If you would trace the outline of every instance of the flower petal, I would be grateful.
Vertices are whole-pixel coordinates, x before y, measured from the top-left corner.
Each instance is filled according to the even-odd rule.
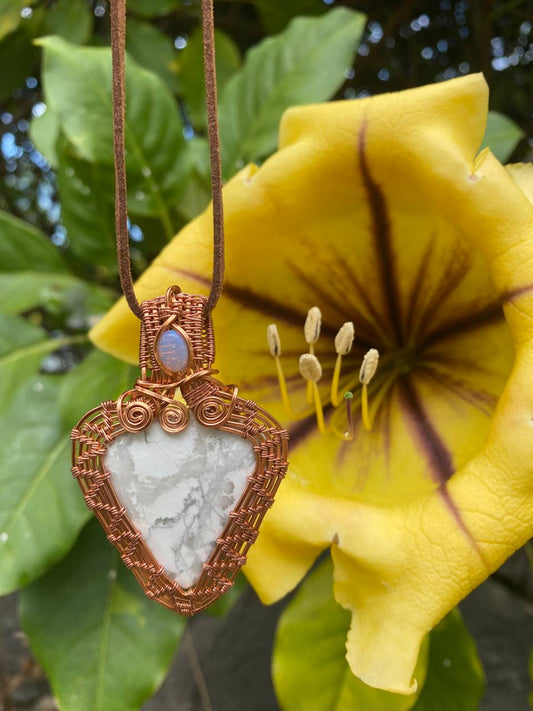
[[[225,295],[216,310],[217,364],[225,380],[238,383],[279,418],[282,414],[265,337],[267,323],[278,322],[293,395],[304,391],[297,387],[297,355],[305,346],[300,328],[310,305],[322,308],[324,328],[316,351],[328,376],[335,358],[325,344],[346,319],[356,323],[356,343],[345,385],[354,377],[356,359],[370,346],[396,355],[381,362],[371,400],[379,394],[379,379],[402,364],[406,368],[377,413],[373,432],[365,433],[357,422],[354,441],[342,444],[332,431],[319,437],[311,417],[292,427],[291,469],[249,555],[246,573],[264,601],[272,603],[294,587],[323,548],[333,546],[336,599],[353,613],[347,658],[354,673],[371,685],[402,693],[412,693],[412,675],[422,637],[463,597],[533,533],[533,211],[526,169],[503,168],[487,150],[475,158],[485,130],[488,88],[480,74],[431,86],[362,100],[290,109],[281,123],[279,151],[259,169],[249,165],[225,186],[226,226],[228,257]],[[211,218],[209,210],[185,228],[142,276],[137,286],[140,298],[152,298],[177,281],[184,290],[207,292],[211,267]],[[98,346],[131,360],[135,359],[138,327],[122,301],[91,333]],[[424,358],[411,373],[409,347],[423,343]],[[339,414],[326,411],[328,422],[338,424]]]

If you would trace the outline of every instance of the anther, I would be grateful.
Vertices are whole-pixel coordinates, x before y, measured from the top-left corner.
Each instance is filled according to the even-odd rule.
[[[345,322],[339,330],[335,338],[335,349],[337,354],[343,356],[347,355],[351,351],[354,339],[354,326],[352,322]]]
[[[320,309],[315,306],[310,308],[307,315],[304,326],[304,334],[306,342],[311,346],[315,344],[318,340],[320,335],[322,318]]]
[[[307,353],[300,356],[299,363],[300,372],[302,376],[306,381],[310,381],[314,383],[318,382],[322,376],[322,368],[318,359],[315,355]]]
[[[277,357],[281,355],[281,343],[277,327],[275,324],[269,324],[267,327],[267,340],[271,355],[274,357]]]
[[[339,392],[338,392],[342,361],[342,357],[348,354],[352,348],[354,337],[354,326],[352,322],[345,322],[336,335],[335,340],[335,349],[337,353],[337,357],[332,378],[330,397],[332,403],[336,408],[340,402]]]
[[[375,349],[370,349],[364,356],[360,370],[359,377],[360,384],[368,385],[374,376],[379,362],[379,352]]]
[[[322,368],[317,357],[309,353],[300,356],[299,363],[300,372],[303,378],[307,381],[312,393],[315,407],[318,429],[323,435],[325,432],[325,426],[322,405],[319,390],[317,384],[322,376]]]
[[[314,346],[320,337],[322,315],[319,307],[315,306],[309,309],[304,326],[304,336],[309,348],[309,353],[314,355]],[[308,382],[306,394],[307,403],[313,403],[314,398],[313,391],[310,382]]]
[[[370,349],[364,356],[359,375],[359,380],[362,385],[361,405],[362,411],[362,421],[366,430],[371,430],[372,422],[369,415],[368,402],[368,385],[374,376],[376,372],[379,360],[379,352],[375,349]]]

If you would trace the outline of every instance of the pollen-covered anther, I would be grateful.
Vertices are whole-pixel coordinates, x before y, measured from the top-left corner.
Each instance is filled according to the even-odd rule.
[[[317,357],[309,353],[307,353],[300,356],[299,363],[300,374],[307,381],[312,393],[316,415],[318,429],[321,433],[325,433],[325,425],[321,400],[319,390],[317,384],[322,376],[322,367]]]
[[[299,363],[300,374],[306,381],[310,381],[314,383],[318,382],[322,376],[322,368],[318,359],[315,355],[305,353],[300,356]]]
[[[345,322],[341,327],[335,337],[335,349],[337,354],[341,356],[345,356],[351,351],[353,344],[355,332],[353,322]]]
[[[368,385],[374,376],[378,367],[379,357],[379,352],[375,349],[370,349],[364,356],[360,370],[359,377],[360,384]]]
[[[281,343],[278,331],[276,324],[269,324],[267,327],[267,340],[270,352],[273,357],[279,357],[281,354]]]
[[[375,349],[370,349],[365,355],[360,369],[359,378],[362,385],[361,402],[361,409],[363,426],[368,430],[371,430],[372,426],[372,421],[369,414],[368,397],[368,385],[374,376],[378,367],[379,357],[379,352]]]
[[[307,343],[312,346],[318,341],[321,329],[322,317],[319,307],[315,306],[310,308],[307,315],[304,326],[304,336]]]

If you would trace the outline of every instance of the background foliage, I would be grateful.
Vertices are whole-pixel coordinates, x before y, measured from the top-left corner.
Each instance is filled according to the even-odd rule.
[[[114,241],[109,14],[105,0],[3,0],[0,4],[0,361],[0,430],[4,444],[0,472],[0,595],[22,588],[19,613],[33,650],[47,673],[60,708],[70,711],[136,709],[158,687],[182,636],[185,622],[146,599],[90,519],[69,471],[69,431],[83,412],[103,400],[114,398],[135,378],[134,369],[90,348],[86,332],[118,295]],[[288,105],[340,98],[352,99],[482,71],[490,83],[492,108],[485,141],[501,160],[532,160],[532,101],[533,15],[524,2],[506,3],[493,0],[336,2],[332,0],[221,0],[217,5],[217,57],[223,161],[226,179],[248,161],[261,161],[276,149],[278,119]],[[127,144],[131,250],[135,272],[139,273],[176,231],[204,208],[210,199],[198,2],[175,0],[129,0]],[[476,648],[458,612],[451,613],[429,636],[419,661],[420,689],[414,697],[399,697],[369,689],[350,674],[343,655],[348,616],[332,599],[330,562],[322,560],[283,612],[273,652],[273,678],[280,706],[285,709],[413,709],[417,711],[478,708],[484,683]],[[214,610],[223,615],[240,590]]]

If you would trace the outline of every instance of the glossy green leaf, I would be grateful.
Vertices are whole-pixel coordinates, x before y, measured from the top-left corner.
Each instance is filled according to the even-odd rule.
[[[58,188],[62,206],[61,221],[67,232],[72,253],[81,260],[102,266],[114,272],[117,270],[114,205],[114,174],[112,166],[93,163],[79,158],[67,140],[62,135],[57,142],[58,168]]]
[[[0,415],[7,408],[15,391],[38,370],[44,356],[65,343],[64,339],[49,339],[46,334],[41,328],[15,316],[0,313],[0,371],[2,375],[0,382]]]
[[[52,168],[56,169],[58,164],[56,145],[59,135],[59,122],[57,117],[49,106],[43,114],[32,119],[30,126],[30,137],[35,147],[46,159]]]
[[[23,628],[29,639],[31,647],[48,676],[61,708],[70,711],[136,711],[163,680],[184,628],[184,619],[145,597],[131,572],[126,569],[115,550],[110,546],[99,526],[93,521],[86,527],[74,549],[63,562],[42,579],[22,592],[20,602],[20,615]]]
[[[0,500],[0,594],[4,594],[26,584],[42,574],[68,551],[88,515],[76,483],[69,474],[71,446],[68,435],[63,429],[58,408],[59,378],[41,376],[28,381],[16,394],[10,406],[0,419],[0,430],[3,443],[0,465],[0,489],[2,493]]]
[[[225,173],[229,176],[243,163],[264,157],[276,148],[279,121],[284,110],[292,105],[324,101],[332,97],[344,81],[344,72],[352,63],[365,23],[364,15],[340,6],[319,18],[296,18],[282,34],[265,40],[248,52],[242,68],[230,80],[222,93],[219,112]]]
[[[485,135],[482,144],[482,148],[489,147],[493,154],[503,163],[507,161],[513,152],[519,142],[525,134],[519,126],[513,121],[504,115],[493,111],[489,111]]]
[[[321,0],[292,0],[288,3],[287,0],[255,0],[255,5],[259,13],[263,26],[268,34],[272,34],[277,33],[284,29],[288,23],[293,17],[305,15],[306,16],[313,16],[322,14],[327,11],[327,5]]]
[[[2,312],[10,314],[19,314],[34,308],[41,306],[52,313],[57,313],[66,311],[80,315],[94,316],[103,314],[109,309],[116,297],[114,293],[102,287],[84,281],[68,273],[50,273],[35,271],[22,271],[10,273],[0,273],[0,301]]]
[[[148,18],[162,16],[168,14],[178,8],[181,4],[181,0],[127,0],[127,6],[129,11],[142,17],[146,17]]]
[[[58,249],[50,242],[46,236],[36,228],[4,211],[0,211],[0,272],[28,271],[66,273],[67,267]]]
[[[174,234],[171,210],[183,190],[184,176],[180,155],[184,144],[181,121],[176,103],[162,80],[154,73],[142,68],[129,58],[127,64],[127,89],[128,95],[125,137],[126,150],[128,155],[128,179],[131,189],[130,209],[144,215],[158,216],[164,224],[168,239]],[[46,101],[58,115],[62,130],[81,158],[87,161],[112,166],[111,73],[110,53],[108,49],[77,47],[58,37],[48,37],[39,41],[44,47],[43,79]]]
[[[351,673],[345,658],[345,641],[350,622],[350,613],[338,605],[333,597],[332,563],[328,557],[310,573],[280,617],[274,645],[272,668],[273,680],[280,707],[285,711],[352,711],[406,711],[414,706],[418,695],[404,696],[375,689],[364,684]],[[423,644],[415,675],[420,689],[426,675],[427,661],[427,644]]]
[[[190,36],[186,46],[181,53],[181,68],[180,72],[183,89],[183,96],[185,100],[188,114],[191,121],[196,127],[205,128],[207,124],[206,117],[205,92],[205,85],[203,73],[203,47],[201,29],[196,29]],[[230,78],[237,70],[240,64],[240,53],[237,46],[229,36],[220,30],[215,30],[216,53],[217,85],[219,94]]]
[[[123,392],[131,388],[139,374],[138,368],[110,356],[102,351],[95,349],[89,354],[85,360],[65,376],[61,384],[59,398],[59,407],[64,429],[69,432],[80,419],[84,412],[97,406],[105,400],[114,400]]]
[[[485,688],[484,674],[478,654],[475,642],[464,624],[459,610],[455,609],[444,618],[432,631],[430,636],[427,680],[412,711],[477,711]]]
[[[179,92],[181,87],[178,74],[177,52],[169,36],[164,33],[152,24],[130,17],[127,24],[127,51],[137,63],[159,75],[173,93]]]
[[[133,383],[134,369],[127,364],[99,351],[93,351],[85,361],[64,376],[44,376],[34,377],[17,390],[10,406],[0,418],[0,433],[5,446],[0,464],[0,544],[0,595],[26,584],[43,573],[70,549],[80,529],[90,515],[77,484],[70,474],[71,458],[70,430],[86,411],[98,405],[104,400],[115,399]]]
[[[57,35],[61,36],[76,44],[83,44],[87,42],[91,35],[93,23],[93,16],[87,0],[57,0],[57,2],[46,12],[45,25],[44,29],[46,34]]]
[[[207,207],[211,199],[209,156],[209,148],[207,139],[200,137],[196,137],[187,142],[184,159],[189,161],[189,168],[187,184],[183,195],[178,205],[180,213],[187,221],[192,220]]]

